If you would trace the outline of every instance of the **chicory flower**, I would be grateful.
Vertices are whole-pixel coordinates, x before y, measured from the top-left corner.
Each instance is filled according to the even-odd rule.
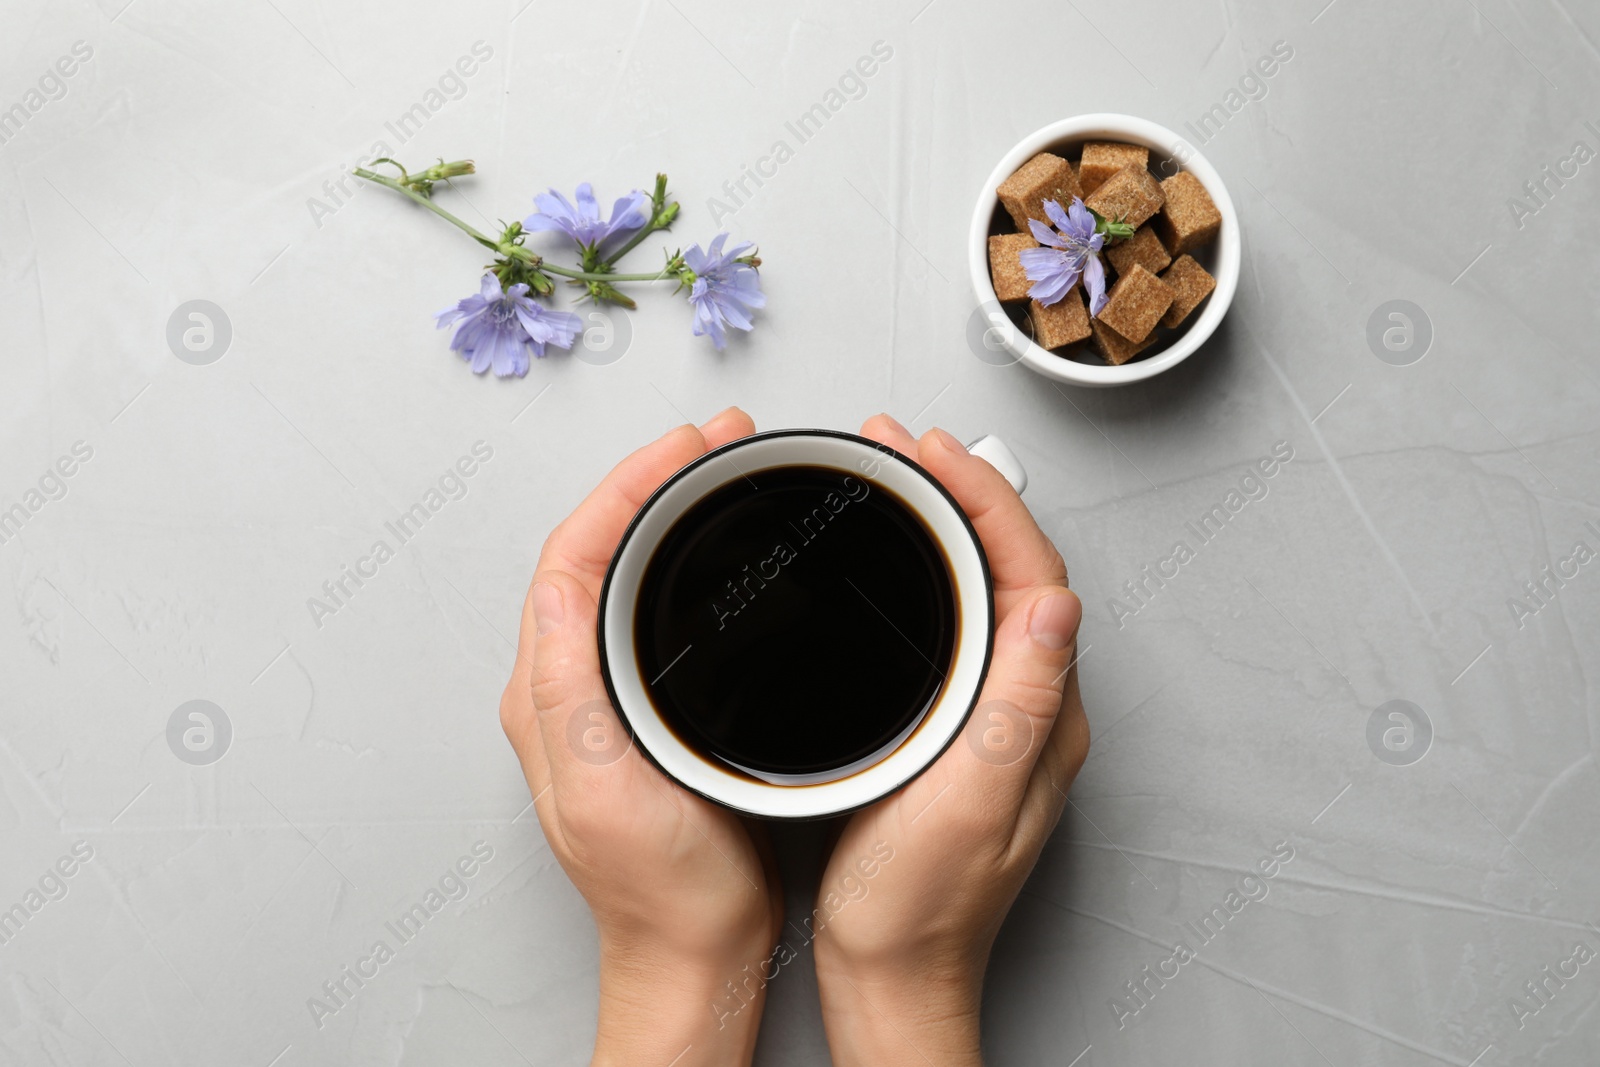
[[[697,243],[682,254],[687,273],[679,277],[690,287],[689,301],[693,310],[693,336],[710,335],[716,348],[720,350],[726,347],[725,325],[746,331],[754,329],[750,312],[765,306],[766,300],[760,288],[755,256],[751,254],[754,245],[743,243],[724,253],[723,247],[729,235],[724,232],[712,240],[705,251]]]
[[[438,328],[458,324],[450,346],[478,375],[492,367],[497,377],[524,376],[529,368],[528,348],[539,358],[545,357],[547,344],[569,350],[582,327],[582,321],[576,314],[551,310],[530,297],[528,285],[519,283],[505,290],[493,272],[483,275],[480,292],[435,315]]]
[[[594,248],[610,237],[636,230],[650,220],[651,197],[647,194],[636,190],[615,202],[609,219],[601,219],[599,205],[590,183],[584,182],[577,187],[576,206],[555,189],[535,196],[535,204],[539,210],[524,220],[523,227],[529,231],[559,231],[565,233],[579,245]]]
[[[1075,197],[1065,212],[1055,200],[1044,200],[1044,210],[1055,225],[1056,230],[1038,220],[1029,219],[1030,231],[1042,247],[1023,250],[1018,257],[1028,279],[1034,283],[1029,290],[1029,296],[1047,306],[1059,302],[1081,278],[1088,294],[1090,316],[1097,316],[1107,301],[1104,267],[1098,256],[1106,238],[1097,229],[1097,220],[1081,199]]]

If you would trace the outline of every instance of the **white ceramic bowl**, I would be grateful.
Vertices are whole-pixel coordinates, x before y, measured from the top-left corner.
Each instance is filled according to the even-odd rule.
[[[1100,112],[1065,119],[1041,128],[1019,142],[996,165],[977,200],[969,234],[969,260],[972,283],[979,305],[978,316],[987,319],[988,329],[981,332],[990,351],[998,344],[1001,363],[1018,362],[1051,379],[1089,387],[1108,387],[1142,381],[1164,372],[1190,356],[1210,337],[1229,308],[1237,286],[1240,256],[1240,230],[1234,206],[1217,171],[1188,141],[1154,122],[1127,115]],[[1014,324],[998,302],[990,275],[987,242],[990,233],[1010,231],[1008,217],[1003,228],[997,227],[998,185],[1035,154],[1048,150],[1063,150],[1093,140],[1122,141],[1150,148],[1152,168],[1161,178],[1187,169],[1205,186],[1223,218],[1219,238],[1193,255],[1216,279],[1218,285],[1195,317],[1162,348],[1120,366],[1107,365],[1087,345],[1079,346],[1078,359],[1041,348]]]

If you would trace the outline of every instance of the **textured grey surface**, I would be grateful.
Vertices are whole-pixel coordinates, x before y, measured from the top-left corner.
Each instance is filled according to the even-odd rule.
[[[580,1063],[593,1028],[594,939],[585,908],[544,847],[495,713],[523,595],[541,538],[624,452],[680,421],[742,403],[763,426],[854,426],[884,408],[914,427],[1003,433],[1031,468],[1030,504],[1063,551],[1086,604],[1081,671],[1095,742],[1065,818],[1001,936],[986,996],[986,1043],[993,1064],[1594,1064],[1600,1057],[1600,959],[1533,1001],[1523,987],[1600,935],[1600,788],[1596,752],[1600,561],[1580,568],[1547,605],[1519,620],[1508,604],[1543,567],[1600,544],[1600,371],[1595,358],[1599,161],[1532,201],[1522,186],[1600,138],[1600,10],[1576,0],[991,3],[750,5],[727,2],[336,5],[109,0],[5,7],[0,108],[19,101],[77,40],[94,53],[0,150],[0,286],[5,334],[0,508],[12,507],[80,440],[94,453],[0,550],[10,620],[0,631],[0,908],[19,902],[77,842],[94,854],[0,951],[0,1062],[26,1065]],[[1079,111],[1124,110],[1181,129],[1219,102],[1281,40],[1294,55],[1202,148],[1228,181],[1243,220],[1244,267],[1235,307],[1214,342],[1172,374],[1123,391],[1074,392],[970,355],[963,239],[973,194],[997,157],[1035,126]],[[689,335],[687,309],[665,289],[644,295],[625,357],[604,367],[557,355],[513,382],[474,379],[426,317],[472,289],[482,253],[385,191],[368,188],[314,216],[308,202],[380,138],[407,162],[472,155],[484,173],[439,198],[472,219],[522,216],[535,190],[593,179],[608,198],[666,169],[685,208],[672,243],[711,237],[710,198],[783,139],[794,152],[725,224],[761,245],[770,310],[723,355]],[[494,851],[469,886],[320,1030],[306,1002],[482,840]],[[315,625],[305,603],[481,439],[494,457],[339,613]],[[758,1063],[824,1062],[813,980],[804,964],[774,983]],[[1368,350],[1368,316],[1396,298],[1422,307],[1436,336],[1421,362],[1393,367]],[[164,340],[175,307],[213,300],[232,322],[232,346],[210,366],[180,362]],[[1432,750],[1408,767],[1379,761],[1366,738],[1374,708],[1412,700],[1432,721]],[[174,708],[213,700],[233,724],[226,757],[205,767],[179,761],[165,739]],[[805,145],[785,130],[880,39],[894,55]],[[1206,545],[1187,530],[1281,440],[1295,457]],[[479,40],[494,53],[403,147],[384,131]],[[1208,945],[1188,933],[1280,841],[1295,855]],[[1120,628],[1108,601],[1182,539],[1195,556]],[[1187,936],[1199,954],[1133,1015],[1125,986]],[[816,833],[784,834],[797,888]]]

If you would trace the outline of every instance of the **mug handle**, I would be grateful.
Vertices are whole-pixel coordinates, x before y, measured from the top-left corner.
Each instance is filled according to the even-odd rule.
[[[984,459],[997,469],[1020,495],[1024,492],[1028,483],[1028,476],[1026,470],[1012,451],[1000,438],[993,435],[985,435],[967,445],[967,450],[972,454]]]

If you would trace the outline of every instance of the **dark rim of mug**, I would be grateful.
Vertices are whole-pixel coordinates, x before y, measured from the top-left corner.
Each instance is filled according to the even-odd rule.
[[[961,734],[982,694],[993,654],[995,614],[992,576],[984,547],[963,508],[940,482],[914,460],[887,445],[859,435],[837,430],[793,428],[760,432],[742,437],[709,451],[675,471],[642,503],[622,535],[607,567],[597,608],[597,641],[601,671],[611,706],[635,747],[670,781],[721,807],[764,820],[783,822],[805,822],[845,816],[867,807],[910,785],[942,756]],[[683,782],[665,768],[636,735],[614,685],[606,641],[606,613],[618,561],[645,515],[667,490],[692,471],[725,453],[756,441],[785,437],[829,437],[847,440],[893,456],[930,484],[947,502],[975,547],[982,574],[987,620],[984,629],[984,653],[976,685],[958,724],[936,752],[906,779],[856,805],[816,815],[786,816],[753,811],[736,806]]]

